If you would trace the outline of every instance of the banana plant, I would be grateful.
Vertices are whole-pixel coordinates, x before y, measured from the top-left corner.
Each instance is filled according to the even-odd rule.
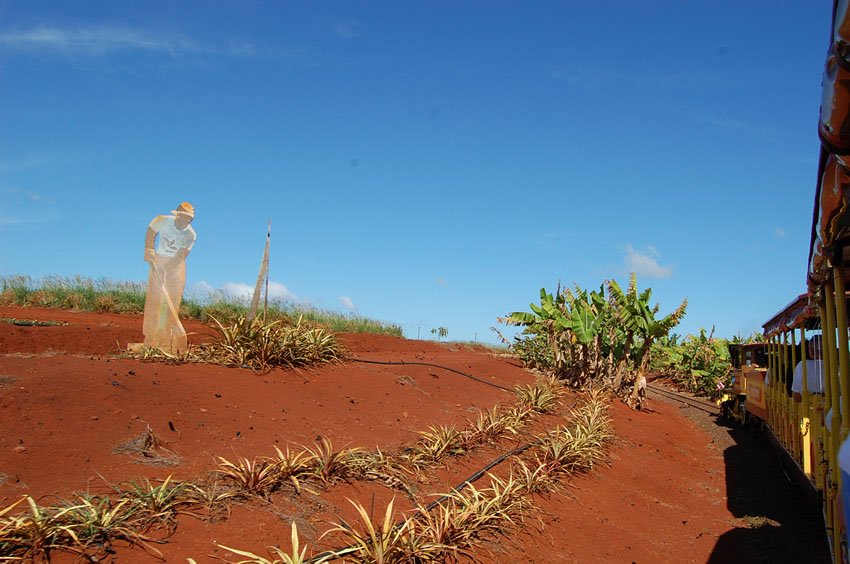
[[[598,292],[588,292],[576,286],[574,294],[569,292],[572,324],[571,328],[574,335],[578,362],[573,377],[581,384],[588,380],[593,381],[606,378],[602,368],[602,361],[604,357],[606,345],[602,338],[605,322],[607,318],[607,304],[604,298],[604,287]]]
[[[658,318],[659,305],[650,306],[651,288],[638,292],[636,277],[632,275],[626,292],[613,280],[605,281],[597,291],[587,291],[576,285],[572,289],[559,287],[554,294],[540,289],[540,304],[530,303],[530,311],[513,313],[499,320],[506,324],[525,327],[524,334],[546,339],[552,354],[554,371],[557,376],[568,380],[572,385],[581,386],[591,381],[610,386],[617,390],[621,388],[628,373],[637,368],[636,382],[645,369],[650,355],[649,351],[654,340],[666,336],[671,328],[678,324],[686,309],[687,299],[672,314]]]
[[[531,312],[514,312],[498,320],[509,325],[526,327],[525,333],[536,335],[543,335],[546,339],[552,352],[555,374],[559,377],[566,377],[570,365],[571,357],[569,349],[572,338],[571,319],[566,297],[559,289],[554,295],[547,292],[545,288],[540,289],[540,305],[530,303]]]
[[[649,288],[639,295],[639,300],[633,304],[634,323],[637,329],[636,336],[642,341],[635,358],[638,369],[630,397],[630,405],[635,405],[638,400],[641,382],[650,358],[650,352],[652,344],[655,340],[668,334],[671,329],[677,325],[685,314],[688,302],[686,298],[672,313],[660,318],[656,317],[660,308],[658,304],[650,308],[649,301],[651,294],[651,289]]]
[[[661,371],[693,393],[714,397],[718,394],[718,383],[729,384],[731,376],[731,360],[728,346],[730,341],[715,337],[713,327],[710,333],[701,327],[698,335],[688,335],[680,342],[676,339],[658,339],[653,345],[651,362],[653,369]]]

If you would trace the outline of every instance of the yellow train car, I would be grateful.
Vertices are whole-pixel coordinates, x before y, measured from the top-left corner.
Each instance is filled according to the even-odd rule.
[[[785,453],[786,466],[794,470],[793,474],[812,500],[822,504],[828,495],[824,461],[826,455],[824,439],[826,430],[824,420],[824,355],[821,348],[815,349],[805,343],[822,339],[821,315],[809,293],[799,296],[778,312],[762,326],[768,341],[766,347],[766,368],[764,378],[764,401],[760,412],[775,445]]]
[[[797,468],[820,502],[835,562],[850,561],[847,549],[844,514],[850,503],[841,504],[841,492],[850,493],[850,475],[839,467],[839,450],[850,434],[850,346],[848,342],[847,289],[850,278],[850,0],[834,0],[833,22],[823,76],[823,91],[818,128],[821,141],[806,275],[807,291],[763,324],[768,344],[768,365],[765,390],[765,419],[770,436]],[[795,392],[790,386],[795,377],[796,372]]]
[[[730,356],[732,367],[732,396],[727,415],[743,424],[754,418],[758,421],[764,421],[767,417],[767,411],[765,381],[767,370],[767,343],[731,343],[729,347]]]

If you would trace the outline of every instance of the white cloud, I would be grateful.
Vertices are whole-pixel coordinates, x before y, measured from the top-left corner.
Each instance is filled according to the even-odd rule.
[[[213,295],[216,291],[214,287],[204,280],[203,280],[192,285],[187,293],[189,296],[202,301],[207,299]]]
[[[250,300],[253,295],[254,290],[254,286],[244,283],[228,282],[223,285],[223,289],[225,293],[238,299]],[[270,281],[268,287],[268,296],[270,300],[294,301],[298,301],[298,297],[288,290],[286,286],[278,282]]]
[[[221,288],[216,288],[204,280],[192,285],[190,292],[192,296],[199,300],[203,301],[213,299],[231,299],[243,302],[249,302],[253,296],[254,286],[240,282],[227,282],[223,284]],[[270,281],[268,287],[268,294],[269,300],[286,302],[307,303],[288,290],[286,286],[278,282]]]
[[[645,252],[641,252],[637,250],[630,244],[626,246],[626,255],[624,258],[625,266],[628,272],[633,272],[638,276],[650,278],[667,278],[673,275],[673,266],[660,266],[657,259],[661,257],[657,250],[651,245],[645,247]]]
[[[545,232],[534,237],[532,240],[535,244],[548,248],[552,248],[556,242],[561,236],[561,234],[557,232]]]
[[[245,301],[250,300],[253,294],[253,287],[245,283],[227,282],[222,285],[222,290],[226,296],[239,300]]]
[[[786,234],[785,230],[779,227],[775,227],[774,230],[774,234],[776,238],[785,238]]]
[[[698,122],[719,128],[758,134],[764,138],[769,139],[775,138],[777,134],[776,130],[752,123],[739,120],[708,117],[698,118]]]
[[[549,69],[548,77],[557,80],[561,80],[572,86],[580,87],[589,90],[595,90],[599,88],[608,87],[620,81],[622,77],[613,73],[605,71],[596,71],[591,74],[586,74],[569,71],[557,66]]]
[[[662,88],[666,89],[679,86],[686,81],[691,82],[695,81],[693,73],[686,78],[679,74],[648,75],[644,73],[636,74],[625,72],[620,69],[610,70],[599,68],[588,71],[576,71],[557,65],[549,68],[548,73],[550,79],[561,81],[571,86],[578,87],[588,90],[595,90],[622,85],[644,88]]]
[[[35,192],[15,187],[3,190],[3,194],[7,196],[7,200],[12,200],[33,202],[52,203],[52,200],[42,195]]]
[[[356,306],[353,302],[351,298],[347,296],[339,296],[338,298],[340,302],[344,308],[350,311],[356,311]]]
[[[60,217],[58,211],[52,200],[38,193],[16,187],[0,190],[0,226],[18,225],[54,221]]]
[[[198,52],[201,48],[190,40],[177,36],[169,38],[132,30],[127,28],[106,26],[71,29],[62,29],[54,27],[43,26],[23,31],[9,31],[0,33],[0,45],[19,50],[30,51],[53,51],[71,55],[102,55],[116,51],[137,50],[169,53],[173,55],[180,52]]]
[[[301,301],[294,293],[290,292],[286,286],[278,282],[270,281],[268,286],[269,298],[270,299],[296,302]]]
[[[0,47],[21,51],[51,53],[74,57],[83,56],[102,56],[119,52],[137,51],[161,54],[176,58],[187,55],[214,54],[224,54],[234,56],[251,56],[256,53],[253,44],[241,44],[222,47],[201,44],[187,37],[177,34],[170,35],[136,30],[119,26],[99,26],[62,29],[58,27],[41,26],[26,30],[9,30],[0,32]]]
[[[7,201],[18,201],[19,203],[28,202],[40,202],[44,204],[49,204],[54,202],[51,199],[41,194],[31,191],[15,187],[3,190],[3,194],[7,197]]]
[[[711,118],[700,118],[698,122],[722,128],[742,130],[745,131],[758,131],[758,128],[753,124],[738,120]]]
[[[45,164],[45,161],[41,159],[33,157],[26,157],[21,159],[12,161],[0,161],[0,173],[12,172],[32,169],[37,168]]]
[[[360,35],[360,24],[355,21],[339,21],[334,24],[334,30],[337,35],[343,38],[349,39],[359,37]]]
[[[24,191],[24,193],[30,200],[35,201],[47,202],[51,202],[51,200],[37,193],[29,191]]]

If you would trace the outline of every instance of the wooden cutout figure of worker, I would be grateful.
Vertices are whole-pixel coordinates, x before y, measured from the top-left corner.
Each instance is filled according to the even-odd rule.
[[[145,346],[164,350],[173,353],[179,353],[187,349],[187,336],[178,315],[185,285],[186,273],[186,259],[196,241],[196,233],[190,225],[194,218],[194,208],[189,202],[183,202],[169,215],[158,215],[150,224],[146,232],[144,259],[150,266],[144,313],[143,329]]]

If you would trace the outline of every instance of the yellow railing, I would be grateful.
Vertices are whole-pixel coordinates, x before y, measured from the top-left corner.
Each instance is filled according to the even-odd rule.
[[[809,392],[817,387],[812,379],[819,377],[808,365],[806,320],[800,321],[797,326],[779,331],[767,338],[768,382],[765,392],[767,411],[766,423],[775,439],[797,463],[814,488],[821,492],[823,515],[836,561],[841,561],[842,539],[845,527],[839,502],[842,480],[837,458],[840,445],[850,434],[850,344],[845,284],[839,268],[835,268],[833,276],[823,284],[815,300],[819,311],[821,335],[821,368],[823,376],[823,388],[821,393]],[[789,381],[799,364],[801,375],[801,401],[797,401],[789,391]]]

